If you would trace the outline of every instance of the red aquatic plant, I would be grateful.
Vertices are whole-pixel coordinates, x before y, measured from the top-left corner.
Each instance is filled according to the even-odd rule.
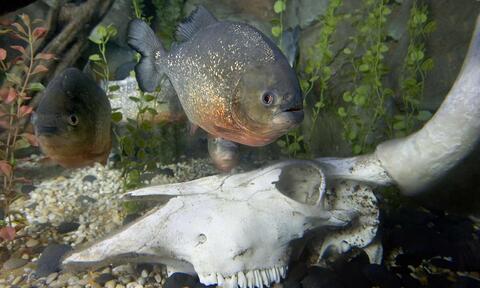
[[[32,81],[32,76],[48,71],[45,65],[41,64],[42,61],[49,61],[55,59],[54,54],[42,53],[35,54],[40,39],[46,35],[47,30],[41,26],[42,20],[31,21],[28,15],[19,15],[19,21],[0,28],[0,33],[9,35],[20,43],[7,47],[0,47],[0,76],[2,73],[5,79],[0,87],[0,175],[3,179],[1,198],[5,219],[0,219],[0,240],[9,241],[14,240],[16,233],[16,224],[9,207],[12,202],[19,194],[15,189],[16,184],[26,180],[15,176],[15,168],[18,162],[15,156],[15,150],[27,146],[36,144],[34,135],[24,130],[24,124],[32,112],[32,107],[27,104],[33,94],[43,89],[43,84]]]

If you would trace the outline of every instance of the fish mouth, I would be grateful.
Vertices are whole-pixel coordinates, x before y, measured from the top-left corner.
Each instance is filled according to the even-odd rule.
[[[298,125],[299,124],[303,121],[304,117],[304,112],[302,107],[300,106],[296,106],[289,108],[282,111],[278,113],[274,116],[273,123],[276,125],[284,126],[287,128]]]
[[[54,126],[40,126],[35,129],[37,135],[42,136],[50,136],[57,135],[59,131],[58,127]]]

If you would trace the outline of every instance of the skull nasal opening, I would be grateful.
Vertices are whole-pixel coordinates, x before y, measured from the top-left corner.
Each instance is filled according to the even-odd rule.
[[[277,189],[284,195],[298,202],[309,205],[317,205],[321,199],[325,186],[325,182],[324,175],[318,167],[307,163],[293,163],[293,164],[283,167],[278,181],[274,183]]]

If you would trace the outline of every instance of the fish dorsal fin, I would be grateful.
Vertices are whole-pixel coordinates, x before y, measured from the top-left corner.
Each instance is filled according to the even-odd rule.
[[[178,25],[176,33],[176,37],[178,41],[186,41],[190,39],[199,31],[208,26],[217,22],[217,20],[203,5],[199,5],[182,23]]]

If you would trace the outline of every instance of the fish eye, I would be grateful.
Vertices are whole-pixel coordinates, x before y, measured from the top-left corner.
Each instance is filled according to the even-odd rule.
[[[69,115],[67,119],[69,124],[73,126],[74,126],[78,125],[79,121],[78,117],[74,114],[70,114],[72,115]]]
[[[262,95],[261,99],[262,103],[266,106],[270,106],[274,101],[274,95],[270,92],[266,92]]]

